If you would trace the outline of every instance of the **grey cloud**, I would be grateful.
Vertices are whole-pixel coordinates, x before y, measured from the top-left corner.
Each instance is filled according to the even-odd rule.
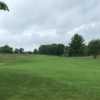
[[[0,23],[0,44],[6,44],[6,43],[10,44],[14,46],[21,47],[21,46],[28,50],[34,48],[35,46],[37,47],[41,44],[57,42],[64,43],[68,43],[72,35],[76,32],[78,32],[84,36],[87,40],[88,41],[94,38],[96,38],[100,36],[100,28],[99,30],[100,24],[100,16],[99,10],[100,8],[100,1],[98,0],[6,0],[6,4],[7,3],[10,9],[10,12],[2,12],[1,10]],[[95,23],[95,25],[93,28],[93,23]],[[5,32],[4,34],[2,33]]]

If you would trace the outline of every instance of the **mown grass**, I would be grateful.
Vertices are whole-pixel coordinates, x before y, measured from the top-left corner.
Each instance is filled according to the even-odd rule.
[[[96,59],[90,58],[92,57],[76,58],[70,58],[58,57],[34,55],[0,55],[0,100],[100,100],[100,58]]]

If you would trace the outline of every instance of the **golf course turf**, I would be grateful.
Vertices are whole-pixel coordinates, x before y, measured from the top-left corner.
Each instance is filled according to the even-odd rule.
[[[52,56],[36,55],[0,55],[0,100],[100,100],[100,58],[94,59],[91,57],[82,57],[84,58],[78,57],[69,58],[65,57],[56,57]]]

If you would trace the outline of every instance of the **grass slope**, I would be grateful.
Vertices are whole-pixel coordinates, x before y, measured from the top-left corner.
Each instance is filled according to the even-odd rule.
[[[98,58],[97,60],[90,58],[67,58],[59,57],[31,55],[32,56],[26,55],[17,56],[19,55],[0,55],[0,100],[100,100],[100,59]]]

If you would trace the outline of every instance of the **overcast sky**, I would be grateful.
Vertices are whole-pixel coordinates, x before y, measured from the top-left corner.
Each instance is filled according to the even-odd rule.
[[[79,34],[83,35],[86,40],[86,41],[90,41],[92,39],[96,38],[100,38],[100,0],[1,0],[4,1],[8,4],[10,11],[11,12],[6,12],[0,11],[0,44],[1,46],[7,44],[8,44],[11,46],[19,48],[22,47],[26,50],[31,50],[36,47],[37,47],[41,44],[52,43],[63,43],[67,44],[72,36],[73,36],[73,34],[78,32]]]

